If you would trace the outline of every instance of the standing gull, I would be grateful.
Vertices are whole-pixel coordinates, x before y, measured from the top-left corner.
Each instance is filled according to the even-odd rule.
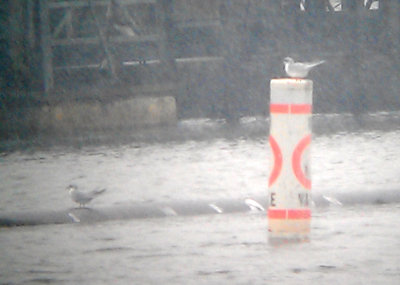
[[[77,203],[78,203],[80,207],[83,207],[93,199],[107,190],[105,189],[95,190],[88,192],[83,192],[79,191],[77,186],[75,185],[70,185],[65,189],[68,190],[72,200]]]
[[[307,77],[308,74],[311,69],[325,62],[324,60],[312,62],[294,62],[293,58],[287,57],[283,60],[284,64],[285,71],[289,77],[296,78],[303,78]]]

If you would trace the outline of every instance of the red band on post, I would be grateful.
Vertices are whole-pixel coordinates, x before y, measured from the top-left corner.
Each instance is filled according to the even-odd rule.
[[[310,219],[311,217],[311,210],[309,209],[278,209],[270,208],[268,211],[268,218],[271,219]]]
[[[312,110],[312,105],[310,104],[270,104],[270,113],[285,114],[310,114]]]

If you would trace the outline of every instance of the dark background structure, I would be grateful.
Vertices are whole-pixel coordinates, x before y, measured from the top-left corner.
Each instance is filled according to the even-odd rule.
[[[128,97],[173,95],[177,101],[179,117],[219,117],[233,122],[242,116],[267,114],[270,78],[283,77],[282,59],[289,55],[298,60],[326,59],[327,63],[314,70],[310,76],[314,83],[314,100],[315,112],[349,112],[357,114],[369,111],[392,110],[400,108],[400,69],[400,2],[396,0],[216,0],[42,0],[3,0],[0,9],[0,120],[4,121],[11,116],[17,118],[23,116],[26,108],[69,101],[78,102],[97,101],[106,102]]]

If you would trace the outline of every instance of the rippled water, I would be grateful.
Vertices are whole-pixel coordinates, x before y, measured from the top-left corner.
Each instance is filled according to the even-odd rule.
[[[223,283],[244,284],[306,283],[311,284],[397,284],[400,280],[400,228],[396,226],[400,212],[400,205],[395,203],[384,205],[360,205],[342,207],[316,208],[313,212],[311,241],[307,243],[275,246],[268,243],[266,214],[234,214],[104,222],[100,223],[7,228],[0,229],[0,244],[2,251],[0,262],[0,284],[42,283],[59,284],[154,284],[219,284]],[[87,190],[100,186],[107,188],[107,193],[92,202],[91,207],[96,208],[133,202],[155,201],[228,199],[266,195],[270,156],[267,138],[263,128],[259,136],[222,136],[204,140],[182,140],[150,143],[140,142],[103,146],[93,145],[75,148],[58,145],[50,148],[11,152],[3,155],[0,161],[0,213],[49,209],[56,210],[74,207],[64,188],[72,182]],[[368,118],[376,127],[363,129],[359,131],[319,132],[313,137],[312,154],[313,192],[333,194],[352,191],[362,195],[363,191],[400,190],[400,132],[395,117],[385,114]],[[185,126],[186,130],[193,132],[206,132],[218,122],[196,121]],[[337,125],[337,119],[326,116],[320,119],[331,127]],[[390,122],[393,128],[379,128],[379,124]],[[252,121],[243,124],[256,124]]]

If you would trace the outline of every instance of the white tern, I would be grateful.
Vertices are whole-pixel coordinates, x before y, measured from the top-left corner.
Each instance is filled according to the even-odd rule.
[[[83,192],[79,191],[77,186],[75,185],[70,185],[65,189],[68,190],[72,200],[77,203],[78,203],[80,207],[83,207],[93,199],[107,190],[105,189],[98,189],[88,192]]]
[[[283,60],[284,64],[285,71],[289,77],[296,78],[303,78],[307,77],[308,74],[311,69],[325,62],[324,60],[312,62],[295,62],[292,58],[288,57],[287,57]]]

